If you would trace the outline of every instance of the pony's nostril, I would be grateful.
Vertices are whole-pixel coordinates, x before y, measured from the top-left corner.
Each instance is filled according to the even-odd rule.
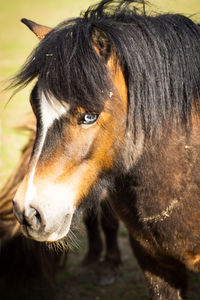
[[[37,229],[42,225],[42,220],[41,215],[38,210],[32,207],[28,209],[27,209],[24,214],[23,219],[23,225],[27,226],[31,226],[32,228]]]
[[[18,221],[23,225],[30,227],[34,230],[38,230],[45,225],[44,217],[42,217],[42,215],[39,211],[39,210],[33,207],[29,207],[24,210],[25,209],[21,209],[17,202],[13,200],[13,211]]]

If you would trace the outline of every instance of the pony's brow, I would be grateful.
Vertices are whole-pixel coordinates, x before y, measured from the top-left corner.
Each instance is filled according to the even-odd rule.
[[[41,94],[40,99],[40,103],[41,119],[43,128],[47,129],[50,127],[51,127],[55,120],[59,120],[62,116],[67,114],[69,112],[70,106],[69,104],[63,101],[60,101],[56,99],[53,95],[49,94],[47,94],[42,91]]]

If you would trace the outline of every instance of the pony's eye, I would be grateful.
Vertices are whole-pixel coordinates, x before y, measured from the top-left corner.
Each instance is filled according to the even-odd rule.
[[[95,123],[97,120],[99,115],[95,113],[85,113],[82,117],[82,119],[80,123],[89,125]]]

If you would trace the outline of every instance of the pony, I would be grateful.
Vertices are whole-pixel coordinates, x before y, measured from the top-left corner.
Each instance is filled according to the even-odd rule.
[[[40,275],[46,279],[52,286],[55,275],[60,268],[65,266],[68,251],[65,244],[55,245],[50,245],[43,243],[39,243],[21,236],[20,227],[13,213],[12,204],[12,200],[16,192],[26,173],[28,166],[35,138],[36,130],[36,124],[34,114],[30,114],[25,117],[26,122],[17,128],[30,133],[27,143],[23,148],[19,164],[16,169],[11,175],[3,187],[0,192],[0,241],[1,247],[0,260],[1,270],[0,275],[11,280],[13,274],[19,273],[18,280],[20,281],[25,275],[26,279],[30,279],[36,275]],[[109,205],[105,198],[98,210],[92,209],[84,213],[83,217],[88,239],[88,250],[82,263],[82,274],[92,270],[96,276],[95,283],[99,285],[105,285],[112,284],[115,280],[118,274],[119,268],[121,264],[121,256],[117,239],[119,224],[118,218],[115,215]],[[103,250],[105,253],[104,261],[100,262]],[[70,242],[74,248],[77,242],[73,242],[74,237]],[[105,248],[102,236],[102,230],[105,236]]]
[[[36,78],[36,82],[30,97],[30,101],[37,120],[37,133],[27,172],[13,199],[14,212],[24,234],[34,240],[51,242],[67,238],[83,211],[99,200],[106,189],[111,207],[127,227],[133,251],[143,272],[147,282],[150,297],[154,300],[161,299],[179,300],[184,299],[187,279],[186,268],[196,271],[200,270],[200,203],[200,115],[199,111],[200,75],[200,27],[188,18],[179,14],[167,14],[147,15],[142,9],[136,8],[137,1],[129,0],[114,1],[104,0],[97,5],[90,8],[78,18],[68,20],[51,29],[27,20],[23,20],[41,40],[11,84],[11,88],[22,88]]]

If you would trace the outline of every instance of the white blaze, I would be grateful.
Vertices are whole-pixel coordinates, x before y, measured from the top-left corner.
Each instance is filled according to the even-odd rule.
[[[27,188],[25,198],[25,207],[28,207],[32,199],[37,196],[37,191],[35,186],[33,182],[34,182],[34,179],[36,167],[43,148],[47,133],[48,129],[52,126],[55,120],[59,120],[61,117],[67,113],[69,109],[69,105],[68,104],[63,102],[59,102],[56,98],[51,95],[48,96],[48,100],[47,98],[43,92],[41,93],[40,102],[40,116],[41,120],[40,121],[42,125],[39,142],[37,146],[37,151],[34,155],[33,159],[34,163],[32,167],[32,169],[29,176]]]

